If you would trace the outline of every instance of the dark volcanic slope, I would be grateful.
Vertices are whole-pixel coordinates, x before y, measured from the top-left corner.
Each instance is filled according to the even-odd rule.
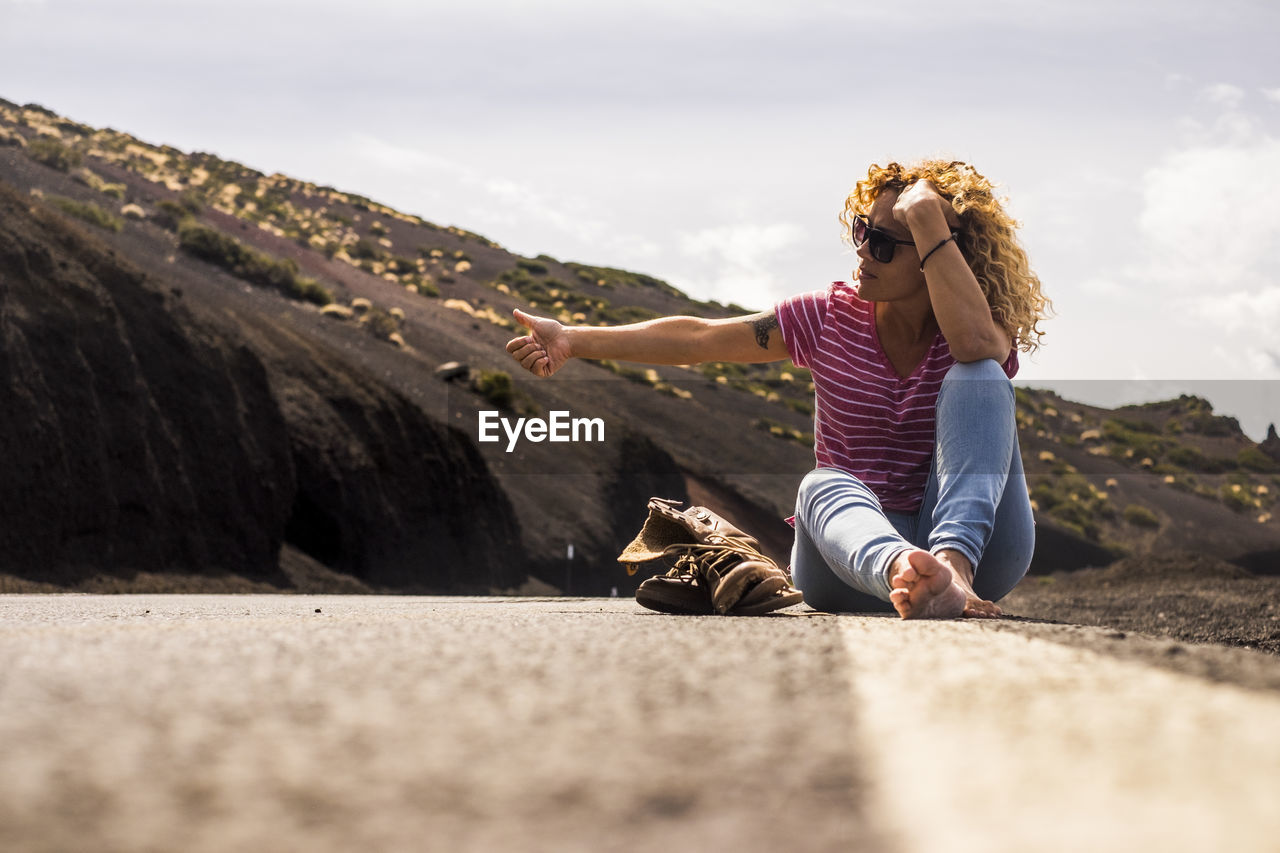
[[[126,575],[137,572],[235,573],[288,585],[278,568],[279,547],[286,539],[329,564],[377,585],[411,589],[486,588],[520,582],[507,557],[519,540],[512,512],[475,449],[461,433],[434,421],[398,394],[315,345],[268,324],[229,335],[194,319],[171,292],[77,228],[0,186],[0,412],[0,514],[0,549],[7,574],[68,584],[98,572]]]
[[[0,412],[1,507],[0,546],[10,573],[69,581],[96,568],[139,569],[233,570],[253,576],[272,577],[292,496],[292,466],[285,426],[260,363],[251,354],[220,339],[183,329],[165,304],[166,298],[101,246],[93,246],[52,217],[27,210],[25,199],[0,187]]]

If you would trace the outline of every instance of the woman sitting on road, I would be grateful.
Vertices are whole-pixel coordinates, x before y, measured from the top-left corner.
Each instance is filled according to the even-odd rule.
[[[1049,305],[989,181],[963,162],[928,161],[911,165],[873,166],[848,197],[841,218],[859,260],[853,286],[843,282],[785,299],[768,312],[728,319],[669,317],[618,327],[569,327],[516,310],[515,316],[530,332],[506,345],[513,358],[537,376],[551,376],[571,357],[667,364],[791,360],[811,371],[815,388],[815,467],[800,484],[794,519],[793,579],[811,607],[828,611],[896,610],[903,618],[999,617],[997,602],[1019,582],[1031,562],[1035,530],[1018,446],[1012,379],[1018,368],[1017,350],[1034,351],[1042,334],[1037,327]]]

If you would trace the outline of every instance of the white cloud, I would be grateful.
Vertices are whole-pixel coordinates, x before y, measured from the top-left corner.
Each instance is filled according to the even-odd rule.
[[[1260,355],[1265,353],[1265,347],[1273,342],[1276,323],[1280,318],[1280,283],[1254,292],[1229,292],[1220,296],[1198,299],[1193,303],[1202,313],[1203,319],[1222,328],[1232,340],[1239,342],[1237,349],[1248,348]],[[1267,358],[1260,358],[1259,363],[1268,366],[1274,366]]]
[[[762,258],[797,242],[803,238],[805,232],[798,226],[786,222],[765,225],[747,224],[717,226],[686,235],[681,240],[682,252],[697,256],[717,255],[729,264],[755,265]]]
[[[1118,296],[1124,292],[1124,287],[1112,277],[1089,277],[1082,280],[1079,285],[1082,292],[1091,296]]]
[[[1061,189],[1046,183],[1028,216],[1028,247],[1060,315],[1047,326],[1049,345],[1037,363],[1028,364],[1028,376],[1142,376],[1180,379],[1280,379],[1280,366],[1274,356],[1275,329],[1280,328],[1280,196],[1269,177],[1280,172],[1280,138],[1273,115],[1256,100],[1251,112],[1232,93],[1222,88],[1216,101],[1201,97],[1199,115],[1178,118],[1174,146],[1135,169],[1117,165],[1107,174],[1124,185],[1109,188],[1105,180]],[[1066,223],[1053,216],[1055,198],[1068,216]],[[1203,91],[1188,81],[1188,91]]]
[[[1138,220],[1149,253],[1134,273],[1153,277],[1165,285],[1193,292],[1250,291],[1280,285],[1276,275],[1280,237],[1280,195],[1265,177],[1280,172],[1280,140],[1266,137],[1245,145],[1198,146],[1170,153],[1144,175],[1144,208]]]
[[[1280,140],[1261,130],[1260,124],[1250,116],[1228,113],[1239,121],[1215,124],[1216,144],[1202,141],[1166,155],[1143,176],[1143,208],[1139,217],[1140,258],[1124,270],[1125,276],[1152,295],[1152,309],[1163,313],[1170,323],[1193,324],[1191,339],[1178,332],[1168,351],[1169,365],[1187,375],[1198,373],[1243,377],[1280,377],[1280,369],[1267,350],[1280,323],[1280,198],[1268,176],[1280,173]]]
[[[548,194],[529,182],[516,180],[491,171],[414,148],[397,145],[367,134],[357,134],[352,137],[356,153],[363,163],[390,172],[409,194],[421,196],[429,189],[437,191],[445,184],[450,195],[468,200],[452,218],[465,227],[498,237],[518,231],[533,235],[524,239],[532,245],[513,247],[516,251],[542,252],[554,245],[571,247],[570,252],[584,252],[580,259],[619,265],[640,265],[660,253],[656,242],[621,229],[610,215],[602,214],[597,207],[578,195]]]
[[[801,244],[807,236],[803,227],[789,223],[755,224],[744,223],[707,228],[680,237],[680,251],[696,262],[698,272],[688,277],[688,282],[699,293],[722,302],[764,308],[790,290],[776,275],[779,256]]]
[[[407,172],[418,171],[425,169],[450,172],[471,180],[479,180],[479,173],[453,161],[430,154],[420,149],[399,146],[368,134],[356,133],[351,136],[361,157],[367,162],[394,170]]]
[[[1220,105],[1230,109],[1238,108],[1245,95],[1244,90],[1237,86],[1224,83],[1220,83],[1201,88],[1201,96],[1212,103]]]
[[[1265,99],[1274,103],[1280,103],[1280,87],[1276,88],[1260,88],[1259,91]]]
[[[497,206],[497,211],[490,216],[497,221],[513,222],[521,218],[533,218],[542,223],[585,240],[597,239],[605,229],[602,223],[579,218],[567,213],[552,200],[546,197],[529,185],[506,178],[494,178],[478,182],[478,186],[486,195],[488,202]]]

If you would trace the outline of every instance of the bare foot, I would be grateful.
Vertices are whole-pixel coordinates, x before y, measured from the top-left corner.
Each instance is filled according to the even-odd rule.
[[[963,589],[953,582],[954,574],[951,568],[928,552],[920,549],[913,549],[899,554],[892,566],[890,580],[891,592],[890,601],[903,619],[930,618],[957,618],[965,611],[967,596]]]
[[[968,559],[960,552],[950,549],[941,549],[936,556],[938,560],[952,570],[953,576],[952,582],[964,592],[966,599],[962,615],[966,617],[987,618],[998,618],[1003,615],[1001,609],[993,602],[980,598],[972,588],[973,569]]]

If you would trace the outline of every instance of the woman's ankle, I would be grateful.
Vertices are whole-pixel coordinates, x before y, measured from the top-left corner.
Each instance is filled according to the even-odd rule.
[[[938,559],[948,565],[960,580],[966,585],[971,587],[974,579],[974,566],[967,556],[958,550],[950,548],[941,548],[933,552]]]

